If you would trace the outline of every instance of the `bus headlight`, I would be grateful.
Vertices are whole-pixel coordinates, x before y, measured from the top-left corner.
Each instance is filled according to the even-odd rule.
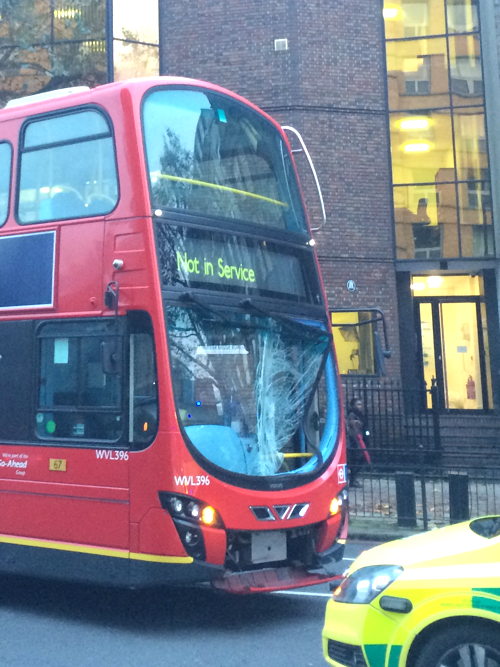
[[[191,497],[168,493],[164,492],[160,492],[159,494],[162,507],[169,512],[173,519],[180,519],[198,525],[203,525],[213,527],[222,527],[222,522],[216,509],[210,505]]]
[[[182,516],[184,509],[184,504],[180,498],[176,497],[172,497],[170,501],[170,506],[173,514],[177,515]]]
[[[392,565],[378,565],[376,566],[367,566],[355,571],[349,576],[334,590],[333,595],[336,602],[340,602],[358,604],[368,604],[375,598],[397,578],[403,570],[403,567]]]
[[[186,552],[196,560],[205,560],[206,554],[203,527],[210,527],[221,528],[223,524],[219,515],[215,508],[193,497],[165,492],[159,492],[159,496],[162,507],[170,514]]]
[[[187,511],[188,517],[197,520],[200,518],[201,508],[199,503],[193,501],[193,502],[188,503],[187,507]]]

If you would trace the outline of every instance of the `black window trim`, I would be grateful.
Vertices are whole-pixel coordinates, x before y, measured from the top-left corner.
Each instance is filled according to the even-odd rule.
[[[7,204],[5,212],[5,216],[2,221],[0,217],[0,227],[3,227],[9,218],[11,201],[12,199],[12,189],[14,153],[14,148],[12,142],[8,139],[0,139],[0,145],[5,144],[10,147],[10,161],[9,168],[8,187],[8,191]]]
[[[122,353],[124,348],[126,335],[128,330],[126,317],[117,320],[113,317],[97,318],[78,318],[69,318],[45,319],[36,322],[34,333],[35,357],[34,367],[35,381],[35,390],[33,410],[33,433],[35,443],[61,446],[90,448],[131,449],[132,444],[127,441],[127,430],[124,425],[128,422],[127,404],[122,380],[122,387],[120,404],[116,407],[108,406],[101,407],[97,406],[61,405],[56,405],[51,408],[40,406],[39,392],[41,379],[42,357],[40,341],[54,339],[58,337],[82,339],[88,337],[111,337],[115,336],[121,339]],[[85,437],[83,438],[59,437],[51,435],[41,437],[36,431],[35,422],[37,414],[44,412],[55,412],[68,413],[78,412],[89,414],[120,414],[122,418],[122,430],[119,438],[114,440],[110,439]],[[83,332],[68,333],[65,329],[77,324],[88,325],[101,323],[103,330],[107,323],[114,326],[118,329],[114,335],[111,330],[108,334],[96,333],[90,334]],[[43,329],[52,327],[56,329],[60,326],[60,332],[43,335]],[[128,360],[123,356],[124,361],[122,367],[124,375],[128,377]],[[81,380],[81,362],[79,358],[78,363],[78,379]]]
[[[117,197],[114,208],[105,214],[83,216],[84,220],[108,215],[116,209],[121,199],[121,182],[119,164],[117,157],[117,146],[116,135],[113,121],[107,109],[95,103],[89,103],[76,106],[70,106],[49,112],[35,114],[24,119],[19,133],[17,162],[15,180],[14,215],[16,223],[23,228],[33,225],[41,225],[52,224],[60,221],[59,219],[49,220],[35,220],[27,222],[22,222],[19,217],[20,183],[22,155],[39,150],[85,142],[101,138],[111,138],[112,142],[117,189]],[[27,126],[31,123],[40,120],[78,113],[85,110],[95,110],[104,117],[110,133],[102,133],[74,140],[58,142],[30,148],[24,148],[24,137]],[[79,217],[64,219],[64,222],[72,222],[80,219]]]
[[[194,223],[205,227],[211,227],[220,225],[222,229],[236,233],[243,232],[247,229],[257,235],[271,235],[276,234],[278,238],[295,239],[299,241],[304,239],[309,240],[310,236],[308,212],[300,186],[299,176],[296,166],[292,161],[292,168],[298,188],[298,195],[303,217],[303,229],[293,230],[269,227],[261,224],[246,220],[229,218],[213,215],[208,216],[202,212],[190,211],[184,211],[180,209],[155,207],[153,212],[161,211],[160,217],[178,217],[193,220]],[[285,146],[287,145],[280,131],[282,127],[263,110],[256,109],[250,104],[223,91],[215,90],[209,87],[186,84],[160,84],[150,88],[143,94],[140,104],[140,124],[145,171],[144,175],[148,182],[148,190],[149,200],[152,204],[153,200],[148,169],[148,157],[144,131],[145,125],[144,107],[148,97],[159,91],[176,90],[189,90],[214,94],[228,99],[232,102],[248,110],[252,110],[260,119],[275,130],[280,135]],[[293,157],[290,151],[288,156]]]

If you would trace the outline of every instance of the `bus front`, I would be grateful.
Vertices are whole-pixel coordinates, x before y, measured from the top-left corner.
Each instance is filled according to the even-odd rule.
[[[164,440],[172,467],[158,496],[186,553],[219,588],[240,592],[301,586],[332,578],[342,554],[347,522],[344,439],[337,378],[322,286],[291,155],[282,131],[268,116],[244,100],[212,85],[195,83],[153,87],[142,102],[142,119],[169,365],[166,370],[176,408],[178,430]]]

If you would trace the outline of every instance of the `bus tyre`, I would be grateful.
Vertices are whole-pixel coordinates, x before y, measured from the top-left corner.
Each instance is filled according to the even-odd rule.
[[[460,624],[453,627],[449,627],[426,638],[424,646],[419,652],[415,662],[415,667],[466,667],[470,665],[476,665],[480,667],[500,667],[500,629],[489,626],[472,623],[467,626]]]

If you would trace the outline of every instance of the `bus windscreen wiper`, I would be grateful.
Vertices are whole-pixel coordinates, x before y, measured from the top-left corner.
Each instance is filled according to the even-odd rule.
[[[329,333],[323,329],[291,318],[287,316],[275,313],[254,304],[254,303],[249,297],[239,302],[239,306],[244,310],[248,312],[252,312],[277,320],[287,329],[296,335],[299,331],[301,335],[305,335],[317,339],[323,336],[327,340],[331,339]]]
[[[179,296],[179,301],[186,303],[192,304],[197,307],[201,310],[211,315],[214,315],[222,321],[226,323],[230,323],[230,320],[219,312],[216,308],[206,303],[200,298],[194,295],[190,292],[185,292]]]

